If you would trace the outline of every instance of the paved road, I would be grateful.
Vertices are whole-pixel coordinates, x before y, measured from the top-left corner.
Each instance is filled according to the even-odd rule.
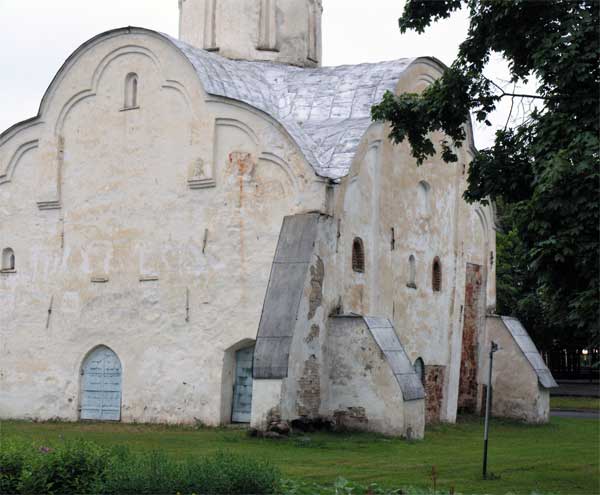
[[[598,381],[570,380],[558,380],[559,387],[555,389],[551,389],[550,394],[553,396],[577,396],[596,397],[600,397],[600,385]]]
[[[551,410],[550,415],[553,417],[573,418],[582,419],[600,419],[600,411],[580,411],[558,410]]]

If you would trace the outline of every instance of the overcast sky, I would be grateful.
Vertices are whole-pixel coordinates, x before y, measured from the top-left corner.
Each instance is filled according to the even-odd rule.
[[[145,27],[178,36],[178,1],[172,0],[0,0],[0,132],[17,122],[36,115],[41,98],[55,74],[67,57],[85,41],[103,31],[128,25]],[[323,30],[324,65],[352,64],[426,55],[434,56],[449,65],[456,55],[459,43],[464,39],[468,25],[466,15],[460,12],[448,20],[436,24],[423,35],[400,34],[397,21],[402,12],[404,0],[323,0],[324,7]],[[493,129],[484,129],[477,125],[475,133],[478,147],[487,147],[493,138]],[[495,62],[489,71],[499,76],[505,71],[502,63]],[[503,126],[506,112],[499,112],[493,122]]]

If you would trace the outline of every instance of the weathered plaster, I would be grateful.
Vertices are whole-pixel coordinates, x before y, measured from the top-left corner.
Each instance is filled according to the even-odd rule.
[[[342,312],[375,316],[391,321],[411,363],[420,357],[425,362],[428,420],[454,421],[458,404],[462,348],[466,336],[479,345],[490,338],[484,324],[485,309],[495,306],[495,240],[492,208],[462,201],[472,149],[472,133],[468,123],[468,145],[456,151],[460,162],[446,165],[437,155],[418,168],[407,143],[392,145],[387,125],[370,122],[369,111],[387,88],[400,93],[421,91],[442,74],[443,65],[430,58],[330,69],[304,69],[267,62],[235,62],[154,32],[130,27],[106,33],[87,42],[68,59],[43,98],[38,117],[19,124],[0,135],[0,247],[9,246],[16,252],[17,270],[0,273],[0,417],[78,420],[81,362],[99,344],[114,350],[122,364],[122,421],[229,423],[236,350],[260,341],[257,332],[265,299],[284,217],[311,215],[317,228],[302,260],[286,260],[296,268],[297,296],[286,320],[279,374],[253,380],[252,426],[265,429],[272,419],[335,417],[345,426],[421,438],[426,414],[423,399],[405,400],[390,363],[361,318],[334,318]],[[261,60],[316,67],[320,51],[320,1],[280,0],[274,16],[271,2],[181,0],[181,35],[187,41],[234,59]],[[476,319],[465,314],[469,296],[467,266],[481,265],[481,308]],[[352,271],[352,242],[360,236],[365,250],[365,271]],[[124,100],[130,74],[136,74],[139,88],[135,107]],[[432,262],[438,257],[442,266],[442,291],[432,289]],[[548,397],[540,392],[532,417],[543,417]],[[481,380],[483,354],[478,348],[476,366]],[[408,261],[415,257],[414,284]],[[497,413],[514,414],[499,403]]]
[[[153,35],[122,34],[93,42],[68,63],[45,97],[41,123],[3,137],[0,159],[14,155],[20,144],[38,138],[40,145],[22,154],[17,165],[10,165],[10,181],[0,185],[2,244],[11,245],[17,256],[17,272],[0,276],[2,355],[1,417],[78,419],[79,371],[83,357],[96,345],[105,344],[115,351],[123,364],[122,419],[126,421],[193,422],[196,418],[209,425],[227,421],[229,395],[223,391],[225,350],[255,337],[271,263],[283,215],[304,208],[321,209],[325,199],[325,187],[291,141],[268,117],[222,102],[208,103],[196,73],[171,44]],[[124,80],[131,71],[139,74],[139,108],[122,112]],[[199,159],[205,164],[202,174],[213,179],[214,187],[192,190],[187,182]],[[40,210],[39,201],[54,201],[60,209]],[[51,300],[54,306],[46,329]],[[60,150],[60,167],[55,160]]]
[[[212,50],[230,59],[273,61],[304,67],[314,67],[320,65],[321,57],[321,24],[322,8],[320,0],[218,0],[180,0],[180,39],[200,48]]]
[[[487,339],[482,346],[482,350],[486,358],[480,372],[480,382],[486,385],[489,371],[489,352],[491,341],[499,345],[499,350],[494,355],[494,359],[492,379],[492,389],[493,393],[492,414],[496,416],[513,418],[532,423],[545,423],[549,421],[550,407],[550,396],[549,389],[544,387],[539,381],[535,370],[513,338],[500,317],[490,316],[486,317]]]
[[[329,383],[329,391],[324,408],[329,414],[341,420],[343,425],[350,428],[371,431],[378,431],[386,434],[408,436],[412,438],[422,438],[424,433],[424,400],[404,401],[402,392],[389,364],[371,334],[363,319],[359,318],[338,317],[330,319],[326,344],[327,348],[325,364]]]

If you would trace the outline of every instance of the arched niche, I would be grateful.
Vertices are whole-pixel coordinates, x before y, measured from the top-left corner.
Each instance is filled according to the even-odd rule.
[[[13,249],[9,247],[2,249],[1,270],[5,272],[16,271],[16,259],[15,254]]]
[[[415,256],[411,254],[409,257],[408,264],[408,276],[407,287],[415,289],[417,288],[416,281],[416,260]]]
[[[138,108],[138,91],[139,79],[137,73],[130,73],[126,76],[125,80],[124,109],[131,109]]]
[[[420,357],[415,360],[415,361],[413,365],[413,368],[415,372],[421,381],[421,382],[424,386],[425,382],[425,367],[423,359]]]
[[[431,187],[428,182],[423,180],[418,183],[417,189],[418,201],[418,205],[419,215],[424,218],[429,218],[431,214],[432,209],[431,202]]]

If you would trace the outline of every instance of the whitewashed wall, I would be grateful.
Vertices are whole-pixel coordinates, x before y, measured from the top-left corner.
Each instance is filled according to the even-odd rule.
[[[0,141],[0,169],[7,176],[0,186],[0,245],[14,248],[17,260],[17,273],[0,274],[0,378],[0,417],[78,419],[81,362],[91,349],[102,344],[117,352],[123,367],[122,418],[126,421],[192,422],[195,418],[212,425],[226,419],[227,404],[222,404],[222,386],[225,351],[240,342],[255,338],[269,272],[283,216],[305,209],[321,209],[326,189],[280,128],[263,115],[222,102],[209,104],[192,68],[171,44],[157,36],[116,34],[92,41],[77,53],[57,77],[44,99],[41,116],[34,123],[20,126]],[[139,76],[139,108],[123,111],[125,77],[133,71]],[[17,151],[30,141],[36,141],[25,154]]]
[[[366,135],[356,157],[350,174],[342,180],[335,210],[341,221],[338,261],[338,268],[343,284],[343,311],[391,318],[412,363],[420,356],[426,365],[445,366],[444,387],[441,420],[454,421],[456,414],[462,338],[462,307],[465,301],[465,267],[467,262],[485,265],[486,256],[495,251],[495,235],[491,225],[489,208],[465,203],[462,198],[471,157],[467,146],[458,150],[459,162],[446,165],[438,155],[419,166],[411,155],[408,142],[394,146],[387,138],[390,129],[375,123]],[[424,63],[411,66],[399,84],[397,93],[421,91],[440,75],[440,67]],[[359,236],[364,242],[366,257],[366,273],[354,273],[351,268],[352,241]],[[438,256],[442,267],[442,291],[432,291],[432,264]],[[416,288],[409,286],[409,258],[412,254],[416,261]],[[488,297],[495,301],[495,271],[486,276]],[[419,189],[422,180],[429,185],[429,195],[425,203]],[[432,137],[436,143],[442,136],[437,135]],[[488,220],[482,224],[481,216]],[[484,330],[483,319],[480,328]]]

